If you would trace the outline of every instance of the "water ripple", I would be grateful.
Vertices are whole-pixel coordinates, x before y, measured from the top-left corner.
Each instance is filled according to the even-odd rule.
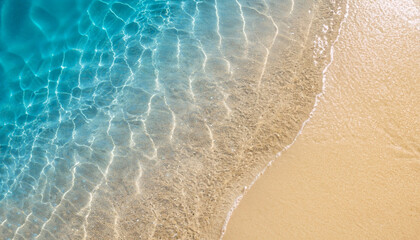
[[[292,102],[290,95],[301,94],[306,100],[296,100],[295,109],[299,111],[309,104],[315,92],[302,93],[299,88],[312,83],[296,83],[296,90],[290,91],[283,87],[292,77],[286,76],[280,82],[266,76],[278,70],[271,64],[280,58],[271,52],[287,53],[285,46],[304,47],[298,33],[311,29],[306,25],[295,28],[298,36],[293,36],[287,27],[296,24],[288,18],[295,12],[313,8],[303,0],[299,11],[296,1],[197,0],[173,1],[96,0],[60,1],[47,0],[21,1],[5,0],[0,2],[1,19],[0,46],[0,87],[3,91],[0,97],[0,231],[1,239],[78,239],[195,238],[220,232],[224,219],[219,217],[215,228],[210,230],[208,216],[218,208],[227,212],[229,201],[238,194],[238,187],[266,163],[269,159],[252,161],[252,151],[265,152],[256,149],[265,138],[271,138],[275,131],[267,132],[268,126],[284,126],[283,122],[269,121],[264,126],[261,119],[270,119],[268,111],[277,116],[282,110],[286,119],[295,119],[283,107]],[[288,134],[273,145],[273,149],[285,144],[300,123],[296,121]],[[281,107],[273,103],[275,95],[285,97]]]

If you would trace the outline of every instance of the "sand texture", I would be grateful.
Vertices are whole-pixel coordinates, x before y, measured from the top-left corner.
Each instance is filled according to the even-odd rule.
[[[6,90],[0,97],[0,239],[69,239],[219,239],[227,216],[236,200],[279,151],[292,142],[313,108],[315,96],[322,91],[322,71],[330,60],[329,49],[336,36],[345,1],[323,1],[303,0],[295,1],[261,0],[156,1],[152,0],[96,1],[83,0],[71,1],[36,0],[26,1],[2,0],[0,4],[2,15],[0,37],[0,88]]]
[[[342,26],[340,37],[334,46],[334,60],[325,75],[325,91],[312,117],[293,146],[282,154],[245,196],[231,218],[224,239],[414,239],[419,239],[420,233],[420,97],[420,45],[419,5],[411,1],[376,1],[350,0],[348,17]]]

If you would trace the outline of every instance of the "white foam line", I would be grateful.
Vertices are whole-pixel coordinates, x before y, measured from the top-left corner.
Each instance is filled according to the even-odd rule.
[[[342,29],[343,23],[347,20],[349,9],[349,0],[346,3],[346,11],[343,19],[340,24],[337,37],[334,41],[331,47],[330,52],[330,57],[331,57],[330,61],[326,66],[322,72],[323,76],[322,81],[323,85],[322,86],[322,92],[316,95],[315,102],[313,108],[308,117],[303,123],[300,129],[295,137],[291,143],[285,147],[279,152],[277,153],[275,158],[269,162],[259,174],[253,180],[250,185],[244,187],[243,193],[238,196],[235,200],[225,220],[221,233],[220,240],[222,240],[227,228],[228,223],[234,211],[238,206],[240,202],[244,196],[260,177],[264,174],[268,167],[272,165],[276,158],[278,158],[295,143],[297,139],[301,134],[304,128],[313,116],[319,103],[325,92],[326,86],[326,73],[328,69],[331,65],[334,59],[334,46],[338,41],[340,37]]]

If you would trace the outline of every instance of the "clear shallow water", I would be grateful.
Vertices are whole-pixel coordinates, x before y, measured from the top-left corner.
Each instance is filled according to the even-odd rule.
[[[1,199],[9,197],[23,200],[29,194],[31,189],[39,184],[40,177],[51,169],[58,170],[56,164],[61,165],[62,183],[56,189],[64,193],[73,178],[67,173],[77,162],[72,152],[79,152],[77,148],[89,147],[85,154],[100,150],[104,158],[108,158],[115,145],[130,144],[130,131],[126,127],[124,132],[116,133],[112,125],[122,124],[123,119],[144,114],[148,108],[148,103],[152,96],[164,92],[164,77],[158,78],[160,68],[166,62],[175,62],[173,48],[167,49],[178,42],[176,23],[170,23],[170,4],[155,2],[140,4],[136,1],[121,3],[108,3],[100,1],[23,1],[24,3],[13,1],[6,1],[2,3],[1,67],[3,92],[1,103],[1,141],[3,162]],[[162,38],[163,44],[157,44],[157,34]],[[176,3],[172,7],[180,11],[181,5]],[[102,169],[106,169],[107,163],[103,163]]]
[[[420,173],[420,128],[420,106],[419,83],[420,31],[420,9],[412,0],[379,1],[349,0],[348,17],[342,22],[339,40],[334,44],[333,61],[325,72],[325,91],[312,117],[295,142],[244,197],[229,223],[224,239],[275,239],[279,236],[284,239],[418,239],[420,227],[420,211],[416,210],[419,205]]]
[[[287,20],[296,9],[294,3],[287,1],[62,1],[45,0],[25,1],[2,0],[0,4],[0,89],[0,236],[4,239],[113,239],[183,237],[197,238],[203,234],[199,231],[218,232],[222,221],[212,226],[209,215],[221,206],[228,206],[231,202],[213,204],[229,194],[236,195],[245,173],[251,169],[257,170],[268,160],[249,162],[242,157],[254,143],[264,141],[257,136],[271,138],[274,133],[261,122],[267,108],[275,116],[281,108],[286,119],[293,119],[298,130],[299,119],[288,117],[310,105],[313,93],[304,94],[304,87],[312,84],[289,77],[271,82],[263,77],[266,72],[286,72],[267,63],[282,60],[278,56],[270,60],[272,50],[283,51],[283,46],[304,45],[309,35],[294,38]],[[272,96],[285,97],[280,107],[272,103]],[[288,133],[284,133],[274,146],[281,146],[288,138]],[[312,7],[302,0],[302,11]],[[292,102],[296,106],[292,112],[285,111]],[[294,131],[294,124],[288,123],[291,136]],[[276,88],[285,90],[284,96],[276,92]],[[255,152],[264,152],[266,147],[259,147]],[[309,20],[309,15],[301,14],[300,18]],[[303,100],[295,98],[299,91]],[[304,32],[309,28],[295,29]]]

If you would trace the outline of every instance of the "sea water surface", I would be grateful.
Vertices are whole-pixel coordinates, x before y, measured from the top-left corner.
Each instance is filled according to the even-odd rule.
[[[311,110],[315,96],[321,89],[320,71],[328,60],[329,34],[334,32],[337,18],[342,17],[340,1],[325,2],[268,0],[206,0],[200,1],[118,0],[0,0],[0,239],[182,239],[217,238],[220,234],[224,219],[235,198],[279,150],[290,142]]]

